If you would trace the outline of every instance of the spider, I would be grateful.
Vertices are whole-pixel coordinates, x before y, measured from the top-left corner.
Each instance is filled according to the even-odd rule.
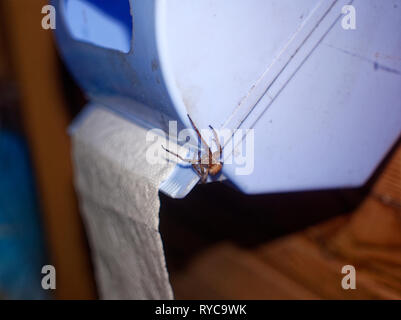
[[[214,176],[218,174],[221,170],[223,166],[223,162],[221,162],[222,148],[217,134],[213,127],[210,124],[209,127],[212,131],[214,135],[214,140],[216,144],[218,151],[212,152],[210,148],[206,142],[203,138],[198,129],[194,123],[189,115],[187,115],[201,142],[205,145],[207,150],[207,154],[202,155],[200,149],[198,149],[198,159],[196,159],[196,154],[194,154],[194,158],[192,160],[183,158],[179,155],[167,149],[162,145],[162,148],[166,151],[174,155],[183,161],[191,164],[193,168],[201,178],[201,182],[205,183],[209,175]]]

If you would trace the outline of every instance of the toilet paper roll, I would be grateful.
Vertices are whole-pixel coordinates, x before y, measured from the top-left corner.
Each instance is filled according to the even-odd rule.
[[[168,276],[161,237],[159,231],[159,203],[158,188],[161,182],[167,178],[175,166],[173,162],[150,165],[145,158],[147,145],[146,140],[146,129],[125,120],[114,113],[100,107],[93,107],[79,122],[72,134],[75,183],[79,196],[80,205],[87,231],[92,254],[99,293],[102,299],[172,299],[173,295]]]

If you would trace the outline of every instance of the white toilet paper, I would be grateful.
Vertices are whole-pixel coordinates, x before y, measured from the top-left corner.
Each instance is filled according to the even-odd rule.
[[[101,299],[172,299],[173,295],[168,276],[161,237],[158,230],[159,222],[159,206],[158,187],[162,181],[166,179],[174,168],[174,162],[167,162],[163,165],[149,165],[145,158],[146,150],[146,130],[121,118],[112,112],[102,108],[93,108],[81,121],[72,134],[73,148],[73,157],[75,169],[75,183],[79,196],[81,209],[85,222],[93,257],[96,277]]]

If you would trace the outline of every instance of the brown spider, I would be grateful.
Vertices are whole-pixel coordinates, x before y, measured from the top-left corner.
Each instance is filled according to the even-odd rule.
[[[162,145],[162,148],[166,151],[174,155],[183,161],[191,164],[194,169],[200,177],[202,183],[205,183],[207,179],[209,174],[213,176],[217,175],[221,170],[223,166],[223,162],[220,161],[222,154],[222,148],[218,137],[216,132],[213,127],[209,125],[210,128],[213,132],[218,151],[212,152],[210,148],[206,142],[201,135],[198,129],[195,125],[190,116],[187,114],[188,117],[200,140],[205,145],[207,150],[207,154],[201,155],[201,151],[202,150],[198,149],[198,159],[195,159],[196,155],[194,153],[194,157],[192,160],[183,158],[179,155],[167,149]]]

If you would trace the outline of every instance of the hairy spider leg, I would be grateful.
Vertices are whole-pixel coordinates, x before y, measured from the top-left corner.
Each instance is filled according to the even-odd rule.
[[[213,163],[212,162],[212,153],[210,149],[210,148],[206,142],[203,138],[198,129],[194,123],[188,113],[187,115],[188,117],[191,123],[191,124],[196,132],[198,136],[202,142],[206,147],[208,151],[209,159],[209,164]]]
[[[204,166],[202,164],[201,150],[198,147],[198,164],[197,164],[199,172],[200,172],[200,177],[202,178],[204,174]]]
[[[202,183],[204,183],[207,177],[208,173],[208,168],[206,172],[205,174],[203,166],[199,163],[201,162],[201,158],[200,157],[197,161],[195,158],[195,153],[193,160],[187,159],[182,158],[181,156],[167,149],[162,145],[162,148],[166,151],[172,154],[183,161],[192,164],[192,166],[199,176],[200,176]],[[200,149],[198,152],[198,158],[200,155]],[[206,178],[205,176],[206,173]]]
[[[220,141],[216,132],[214,128],[210,125],[209,126],[210,128],[213,132],[215,139],[216,140],[214,140],[219,151],[219,159],[221,159],[222,155],[222,148],[220,142]]]
[[[198,161],[187,159],[182,158],[181,156],[167,149],[162,145],[162,148],[169,153],[172,154],[180,159],[185,162],[193,164],[196,163],[198,163]]]
[[[200,177],[202,176],[202,174],[199,168],[200,167],[199,164],[195,163],[196,164],[192,164],[192,166],[193,168]]]
[[[202,177],[202,173],[200,169],[201,167],[196,160],[196,153],[194,153],[193,161],[192,166],[199,176]],[[198,155],[199,157],[199,153],[198,151]]]
[[[202,177],[202,183],[206,183],[207,178],[208,178],[209,173],[209,169],[210,168],[206,167],[204,174]]]

